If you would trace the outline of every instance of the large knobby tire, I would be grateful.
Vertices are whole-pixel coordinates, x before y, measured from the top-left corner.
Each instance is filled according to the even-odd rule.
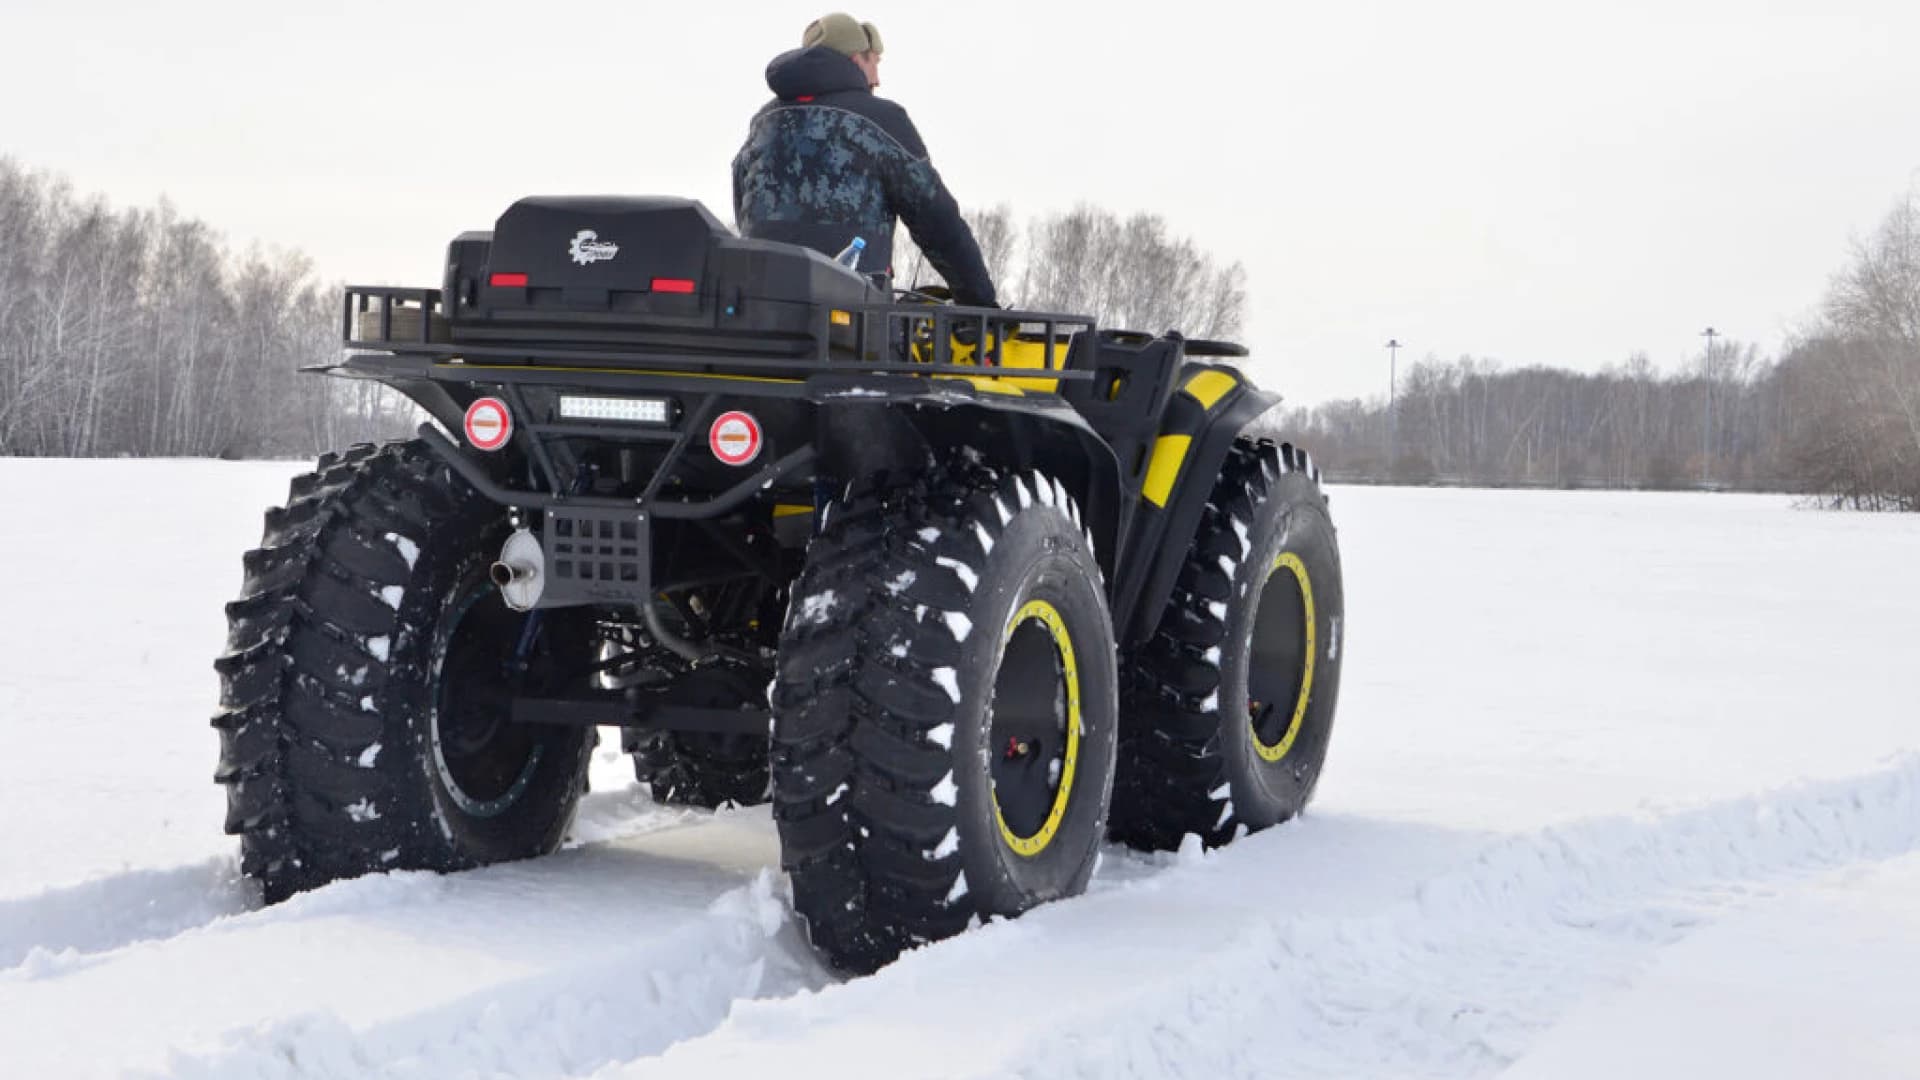
[[[665,805],[683,805],[709,809],[754,806],[768,801],[770,779],[767,764],[768,745],[765,739],[731,735],[661,733],[648,738],[633,753],[636,778],[647,786],[653,801]]]
[[[247,554],[242,598],[228,606],[229,650],[216,663],[222,686],[218,781],[228,788],[227,832],[241,835],[242,871],[261,882],[269,902],[348,876],[393,869],[453,870],[552,851],[562,839],[585,781],[590,729],[517,723],[508,718],[507,699],[515,686],[536,687],[564,665],[584,668],[592,629],[579,612],[541,612],[535,620],[507,609],[486,574],[507,533],[506,518],[416,442],[323,456],[314,472],[294,479],[287,507],[268,512],[263,547]],[[525,638],[525,669],[518,677],[508,669]]]
[[[1189,833],[1212,847],[1300,814],[1312,797],[1327,753],[1339,687],[1344,608],[1337,540],[1317,473],[1303,450],[1241,439],[1235,444],[1217,482],[1168,606],[1127,687],[1112,822],[1113,839],[1147,850],[1175,850]]]
[[[914,945],[954,935],[976,917],[1019,914],[1035,905],[1084,891],[1104,832],[1117,735],[1117,676],[1110,618],[1092,545],[1070,493],[1048,478],[960,467],[935,482],[854,495],[831,504],[791,597],[773,694],[773,807],[796,905],[815,947],[841,971],[869,973]]]
[[[714,809],[726,806],[752,806],[766,802],[769,794],[768,741],[766,735],[656,732],[640,738],[632,752],[637,780],[647,785],[655,802]],[[744,673],[711,666],[682,677],[672,700],[679,704],[710,708],[738,708],[744,705],[757,705],[765,700],[764,675],[752,686]]]

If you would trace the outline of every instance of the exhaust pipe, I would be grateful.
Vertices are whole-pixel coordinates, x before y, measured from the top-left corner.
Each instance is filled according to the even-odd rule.
[[[491,564],[490,575],[494,583],[503,589],[508,589],[538,580],[540,576],[540,569],[534,565],[497,561]]]
[[[498,559],[490,566],[490,578],[500,590],[503,600],[511,610],[528,611],[536,607],[544,589],[544,552],[537,539],[529,530],[522,528],[513,533],[504,546]]]

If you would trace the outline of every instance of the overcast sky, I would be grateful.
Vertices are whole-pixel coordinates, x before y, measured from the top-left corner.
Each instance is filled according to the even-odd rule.
[[[1428,355],[1597,368],[1643,350],[1669,371],[1697,356],[1705,325],[1773,351],[1808,315],[1848,251],[1920,177],[1920,5],[1909,0],[1320,3],[971,3],[869,3],[849,10],[880,25],[887,45],[881,93],[906,105],[962,205],[1011,204],[1020,217],[1088,201],[1121,211],[1152,210],[1220,256],[1247,264],[1255,372],[1298,404],[1384,393],[1387,338],[1403,340],[1402,364]],[[437,285],[445,242],[530,193],[657,193],[694,195],[729,217],[729,162],[765,92],[763,66],[824,9],[805,3],[403,3],[124,2],[6,0],[0,19],[0,153],[131,206],[167,198],[240,244],[300,248],[329,280]]]

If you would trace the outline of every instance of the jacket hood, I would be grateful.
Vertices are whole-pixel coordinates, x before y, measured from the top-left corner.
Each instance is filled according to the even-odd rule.
[[[778,98],[790,100],[794,98],[849,91],[866,91],[870,89],[865,75],[850,57],[823,46],[795,49],[776,56],[768,65],[765,78],[770,89]]]

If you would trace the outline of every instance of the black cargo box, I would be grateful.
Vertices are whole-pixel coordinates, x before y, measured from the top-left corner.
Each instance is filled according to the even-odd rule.
[[[886,299],[868,280],[819,253],[795,245],[739,239],[697,201],[666,197],[548,197],[520,199],[500,217],[493,232],[465,232],[450,245],[444,292],[453,343],[482,344],[525,342],[587,347],[598,345],[695,353],[744,353],[800,357],[816,354],[823,333],[838,348],[852,347],[852,327],[830,313]]]

